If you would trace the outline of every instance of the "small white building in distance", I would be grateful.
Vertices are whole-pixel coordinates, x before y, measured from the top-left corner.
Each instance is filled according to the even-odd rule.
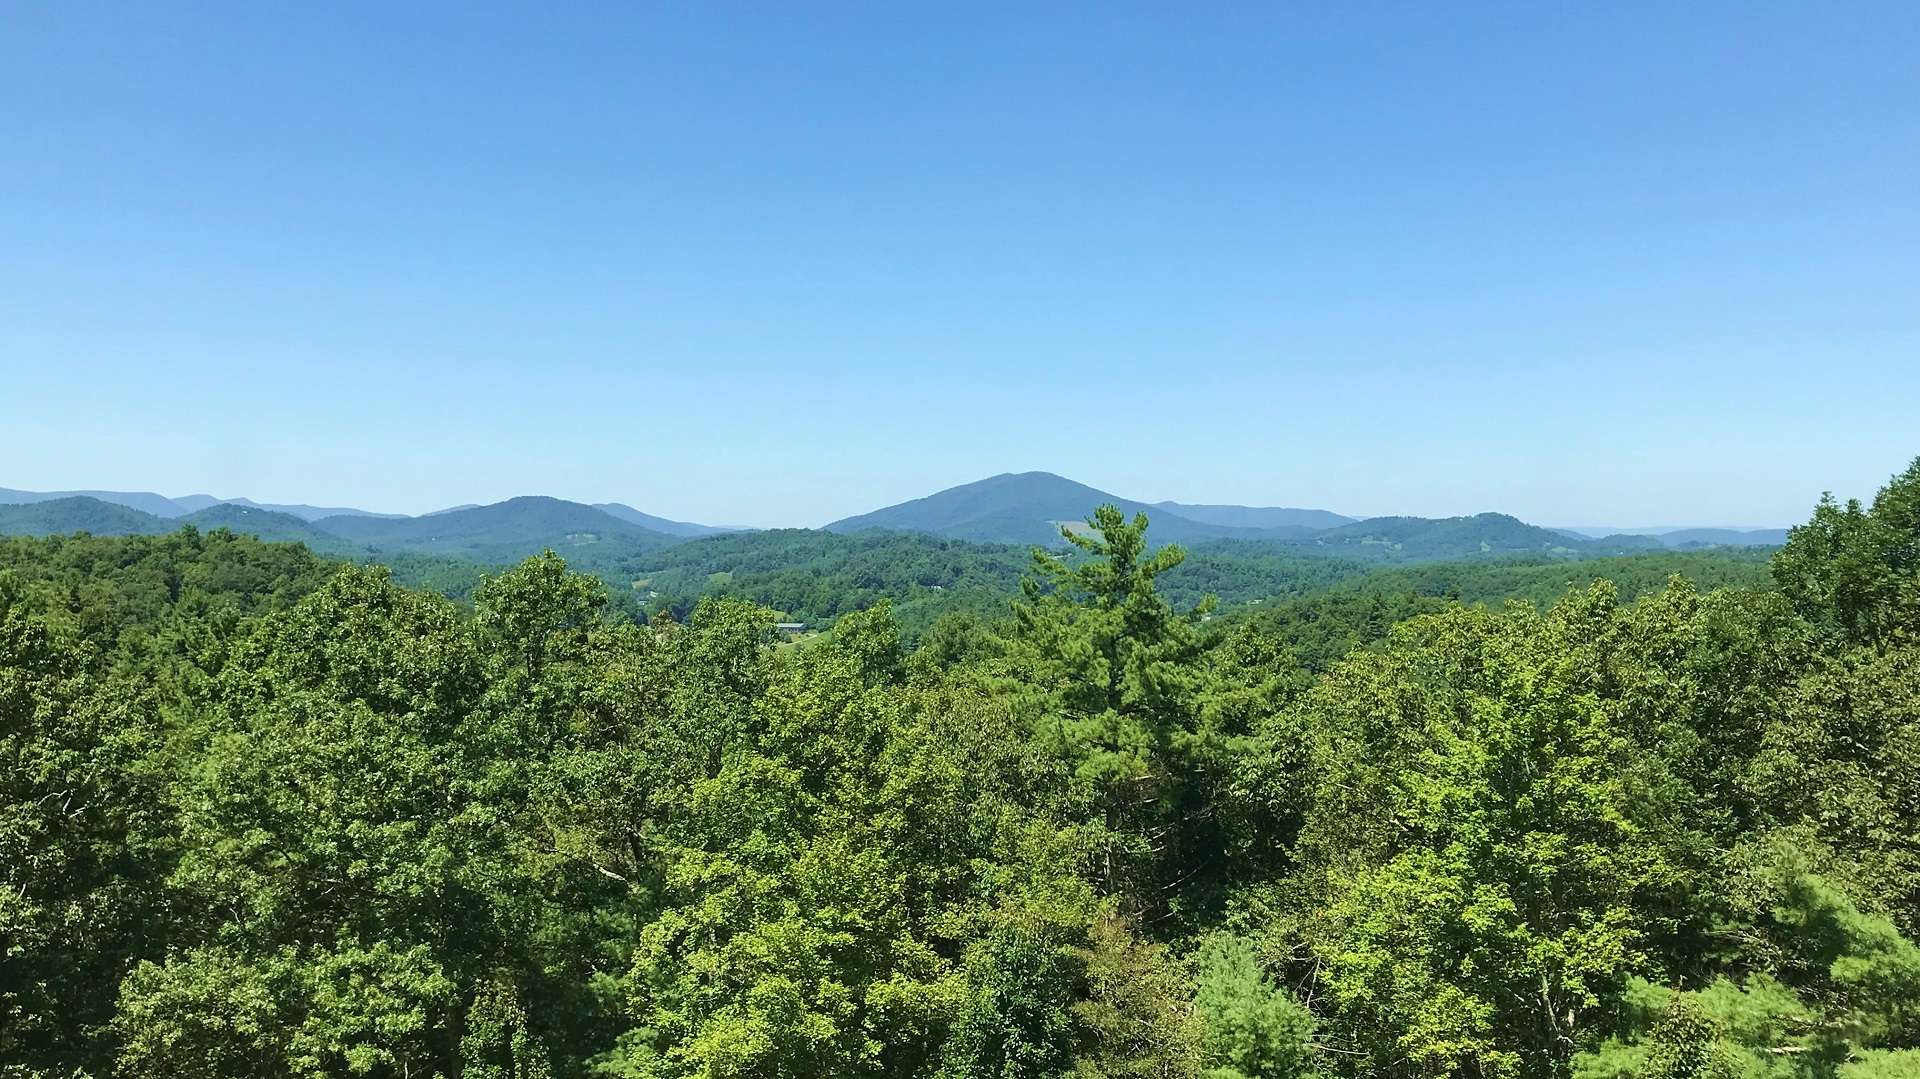
[[[804,632],[807,627],[807,623],[801,622],[780,622],[775,624],[775,629],[790,634],[798,634]]]

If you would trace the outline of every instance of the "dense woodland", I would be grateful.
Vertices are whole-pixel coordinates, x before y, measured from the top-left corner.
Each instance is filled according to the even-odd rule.
[[[436,591],[397,584],[391,572],[221,530],[0,539],[0,1076],[765,1077],[831,1076],[1584,1079],[1884,1079],[1920,1072],[1920,460],[1865,505],[1825,501],[1769,560],[1724,552],[1386,569],[1333,559],[1246,569],[1247,593],[1217,612],[1201,592],[1232,592],[1219,548],[1150,547],[1146,519],[1103,506],[1062,553],[904,546],[882,571],[823,545],[823,572],[660,563],[654,550],[621,553],[651,583],[615,588],[549,554]],[[775,634],[767,602],[836,619],[831,633],[795,644]],[[895,613],[952,581],[965,597],[904,634]]]

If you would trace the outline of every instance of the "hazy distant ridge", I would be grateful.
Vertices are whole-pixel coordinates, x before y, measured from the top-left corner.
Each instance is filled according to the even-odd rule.
[[[162,518],[178,518],[219,505],[234,505],[286,514],[310,521],[330,516],[348,515],[378,517],[393,517],[402,515],[382,514],[350,507],[325,507],[300,504],[264,504],[245,498],[222,499],[203,494],[170,497],[151,492],[130,492],[94,490],[39,492],[0,488],[0,505],[23,504],[75,497],[83,497],[130,508]]]
[[[821,531],[841,534],[877,530],[914,532],[979,543],[1059,546],[1061,526],[1075,527],[1101,503],[1150,517],[1152,540],[1198,546],[1237,543],[1372,562],[1405,562],[1511,556],[1587,557],[1684,547],[1774,545],[1785,541],[1785,531],[1690,528],[1651,534],[1584,535],[1575,530],[1542,528],[1498,512],[1449,518],[1385,517],[1357,520],[1325,509],[1138,502],[1045,471],[998,475],[834,522]],[[543,496],[524,496],[485,506],[462,506],[414,517],[297,504],[277,505],[199,495],[172,498],[149,492],[32,492],[0,488],[0,532],[41,534],[84,531],[99,534],[161,533],[182,527],[227,528],[276,541],[297,541],[323,553],[360,558],[423,555],[503,565],[550,548],[572,559],[602,565],[666,547],[739,530],[663,518],[617,502],[589,505]]]
[[[1051,473],[1027,472],[998,475],[825,525],[827,531],[848,533],[876,528],[927,532],[970,541],[1047,545],[1060,543],[1059,524],[1080,522],[1100,504],[1113,504],[1127,514],[1146,513],[1151,521],[1153,539],[1163,542],[1190,542],[1208,539],[1297,537],[1311,530],[1302,527],[1276,528],[1235,527],[1196,520],[1160,506],[1127,499]]]
[[[1320,509],[1307,509],[1280,507],[1252,507],[1237,505],[1186,504],[1169,501],[1154,503],[1154,508],[1164,510],[1193,521],[1229,527],[1261,529],[1303,527],[1317,529],[1331,528],[1356,522],[1360,519]]]
[[[1059,545],[1059,524],[1082,520],[1093,506],[1110,502],[1126,513],[1146,512],[1152,524],[1151,537],[1160,542],[1257,541],[1282,547],[1372,561],[1410,561],[1531,555],[1562,557],[1622,554],[1684,546],[1776,544],[1784,541],[1784,531],[1743,532],[1713,529],[1682,529],[1661,537],[1638,535],[1583,536],[1570,530],[1542,528],[1496,512],[1445,518],[1383,517],[1359,520],[1324,509],[1137,502],[1042,471],[994,476],[829,524],[828,531],[853,532],[874,529],[921,532],[978,542]]]
[[[594,503],[595,508],[626,522],[669,535],[692,537],[713,535],[744,530],[738,528],[706,525],[672,520],[648,514],[621,503]]]
[[[643,528],[591,506],[540,496],[518,498],[488,506],[459,509],[418,517],[374,516],[354,513],[338,514],[311,521],[290,513],[234,502],[219,502],[190,513],[164,516],[88,496],[67,496],[0,504],[0,534],[52,534],[86,532],[98,535],[160,534],[190,525],[205,530],[224,528],[272,541],[304,543],[315,551],[336,556],[387,558],[404,554],[449,556],[486,564],[507,564],[550,549],[572,558],[603,560],[649,551],[684,541],[689,537]]]

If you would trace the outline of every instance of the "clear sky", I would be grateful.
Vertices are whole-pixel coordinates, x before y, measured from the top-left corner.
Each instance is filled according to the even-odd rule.
[[[1132,498],[1316,506],[1354,514],[1507,511],[1544,524],[1793,523],[1823,488],[1865,496],[1920,451],[1920,6],[1912,4],[754,4],[43,4],[0,0],[0,487],[145,489],[414,511],[538,492],[720,523],[811,525],[1001,471],[1049,469]]]

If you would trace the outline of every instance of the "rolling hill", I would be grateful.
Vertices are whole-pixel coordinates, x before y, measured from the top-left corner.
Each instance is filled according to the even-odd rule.
[[[1028,547],[1057,536],[1055,520],[1080,520],[1102,501],[1149,514],[1153,541],[1182,541],[1189,558],[1161,581],[1165,596],[1182,608],[1213,594],[1228,609],[1285,602],[1385,570],[1379,586],[1398,596],[1466,595],[1486,581],[1499,593],[1561,589],[1601,571],[1605,556],[1642,553],[1605,567],[1650,588],[1676,567],[1717,572],[1739,559],[1738,574],[1764,577],[1765,552],[1752,546],[1684,552],[1664,537],[1632,535],[1587,539],[1494,513],[1452,518],[1384,517],[1315,530],[1296,525],[1257,530],[1200,522],[1047,474],[998,477],[817,530],[717,531],[689,537],[643,526],[599,507],[539,496],[409,518],[336,515],[311,523],[296,515],[233,502],[216,502],[181,516],[163,517],[82,495],[0,506],[0,534],[152,535],[182,528],[225,529],[271,541],[301,543],[320,555],[389,565],[401,581],[468,598],[487,574],[549,548],[561,554],[575,570],[599,575],[614,591],[617,605],[637,618],[663,609],[683,618],[703,596],[734,596],[768,606],[793,619],[820,625],[887,598],[910,635],[923,631],[945,612],[967,611],[998,618],[1032,564]],[[1215,519],[1276,520],[1247,507],[1201,507],[1226,511]],[[700,529],[622,507],[629,517]],[[973,535],[1021,536],[1011,542],[979,541]]]
[[[742,531],[742,529],[706,525],[671,520],[648,514],[621,503],[597,503],[593,507],[630,524],[667,535],[690,538]]]
[[[0,488],[0,505],[19,505],[76,498],[83,498],[132,509],[157,517],[166,518],[182,516],[201,506],[185,506],[174,500],[152,492],[125,492],[98,490],[82,490],[39,492],[4,488]]]
[[[178,526],[174,521],[137,509],[85,495],[72,495],[10,504],[0,504],[0,535],[42,535],[83,532],[99,535],[122,535],[153,534],[169,531]]]
[[[792,529],[735,532],[699,538],[631,558],[621,564],[621,577],[644,603],[663,603],[677,615],[684,615],[702,596],[721,595],[750,599],[803,622],[818,623],[885,598],[893,600],[904,623],[916,624],[953,605],[979,601],[999,614],[1033,562],[1026,547],[972,543],[923,533],[871,530],[843,534],[814,530]]]
[[[596,564],[615,558],[678,543],[681,538],[632,524],[595,507],[543,496],[524,496],[499,503],[411,518],[327,517],[314,526],[373,552],[398,551],[451,555],[494,564],[512,562],[550,548],[569,558]]]
[[[204,494],[170,497],[151,492],[128,492],[97,490],[39,492],[0,488],[0,505],[23,504],[75,497],[84,497],[137,510],[161,518],[182,518],[189,514],[220,505],[233,505],[287,514],[309,521],[337,515],[390,516],[348,507],[324,507],[301,504],[272,504],[256,502],[248,498],[223,499]]]
[[[310,522],[317,521],[328,517],[353,516],[399,519],[406,515],[382,513],[349,507],[331,507],[302,504],[280,504],[256,502],[249,498],[242,497],[233,499],[219,500],[219,504],[238,506],[289,515]],[[176,502],[186,503],[186,499],[175,499]]]
[[[873,528],[921,532],[977,542],[1059,545],[1059,524],[1081,522],[1098,504],[1112,503],[1126,513],[1145,512],[1150,520],[1150,539],[1157,543],[1177,542],[1199,548],[1213,542],[1237,540],[1368,562],[1409,562],[1536,555],[1586,557],[1662,549],[1662,542],[1645,537],[1613,537],[1597,540],[1535,526],[1498,512],[1451,518],[1383,517],[1357,521],[1325,510],[1135,502],[1046,472],[1001,475],[826,525],[828,532],[855,532]]]
[[[320,553],[338,553],[352,548],[354,544],[292,515],[234,503],[216,502],[201,509],[180,515],[162,516],[88,496],[73,496],[15,504],[0,504],[0,534],[43,535],[83,532],[99,535],[131,535],[167,533],[189,526],[208,531],[223,528],[271,542],[301,542]]]
[[[300,542],[320,553],[358,558],[389,558],[401,555],[456,557],[487,565],[508,564],[550,548],[587,568],[598,568],[618,559],[684,541],[685,537],[645,529],[590,506],[544,497],[517,498],[496,504],[413,518],[343,514],[308,522],[298,515],[235,502],[216,502],[186,514],[161,516],[86,495],[0,505],[0,534],[54,534],[84,531],[99,535],[159,534],[190,525],[205,530],[225,528],[275,542]]]
[[[1632,529],[1612,529],[1588,527],[1561,527],[1556,530],[1585,539],[1598,539],[1610,543],[1639,540],[1650,549],[1713,546],[1778,546],[1786,543],[1789,529],[1783,528],[1675,527]]]
[[[1759,529],[1745,530],[1721,528],[1686,528],[1664,533],[1657,537],[1668,547],[1726,546],[1772,546],[1785,545],[1789,529]]]
[[[1234,505],[1185,504],[1169,501],[1153,503],[1153,507],[1199,523],[1246,529],[1284,529],[1303,528],[1319,530],[1354,523],[1360,519],[1325,510],[1279,507],[1253,507]]]
[[[622,588],[634,579],[653,576],[677,597],[703,593],[710,575],[741,572],[775,576],[782,594],[817,593],[780,574],[803,566],[838,578],[872,573],[883,551],[918,567],[953,557],[886,545],[819,548],[800,538],[882,531],[982,544],[1061,547],[1060,526],[1076,526],[1103,502],[1149,517],[1153,543],[1180,542],[1194,556],[1185,578],[1214,580],[1222,597],[1252,591],[1284,592],[1289,583],[1333,571],[1305,566],[1300,559],[1330,559],[1376,566],[1534,557],[1575,559],[1692,548],[1773,545],[1785,540],[1782,530],[1695,529],[1591,537],[1570,529],[1546,529],[1497,512],[1452,518],[1384,517],[1355,521],[1324,510],[1134,501],[1053,474],[1031,472],[996,476],[832,523],[822,531],[782,530],[773,537],[686,555],[692,563],[650,556],[678,544],[755,534],[657,517],[621,503],[587,505],[538,495],[488,505],[457,507],[417,517],[383,516],[350,509],[313,519],[328,508],[299,504],[277,506],[198,495],[171,498],[149,493],[99,492],[167,510],[158,514],[106,498],[0,489],[0,532],[44,534],[85,531],[100,535],[163,533],[184,525],[249,533],[271,541],[299,541],[320,554],[424,567],[434,559],[456,559],[470,576],[552,548],[581,570],[602,574]],[[739,565],[698,570],[698,564],[731,549]],[[953,587],[952,574],[931,573],[927,586]],[[962,561],[982,565],[983,553],[971,552]]]
[[[820,623],[885,598],[894,601],[896,617],[911,630],[922,629],[944,611],[969,610],[990,618],[1004,616],[1022,578],[1034,571],[1030,546],[976,543],[919,532],[868,529],[846,534],[812,530],[765,530],[699,538],[621,562],[617,575],[643,604],[661,604],[681,617],[703,596],[724,595],[748,599],[801,621]],[[1304,594],[1374,570],[1375,566],[1259,541],[1219,540],[1201,545],[1158,582],[1174,605],[1188,608],[1211,593],[1225,605]]]
[[[1448,518],[1390,517],[1373,518],[1318,532],[1300,543],[1351,558],[1412,561],[1530,554],[1571,555],[1600,553],[1617,549],[1600,541],[1582,541],[1568,534],[1528,524],[1505,514],[1483,513],[1478,515]]]
[[[336,553],[353,546],[350,542],[320,528],[296,515],[233,502],[221,502],[173,520],[161,522],[167,530],[189,525],[205,530],[225,528],[237,533],[245,533],[270,542],[301,542],[318,553]]]
[[[1127,514],[1146,513],[1151,523],[1151,535],[1156,542],[1186,542],[1214,538],[1285,538],[1308,533],[1309,529],[1260,529],[1225,526],[1188,519],[1158,506],[1125,499],[1051,473],[1029,472],[999,475],[825,525],[825,531],[847,533],[871,529],[924,532],[977,542],[1051,546],[1061,544],[1059,526],[1081,523],[1100,504],[1113,504]]]

